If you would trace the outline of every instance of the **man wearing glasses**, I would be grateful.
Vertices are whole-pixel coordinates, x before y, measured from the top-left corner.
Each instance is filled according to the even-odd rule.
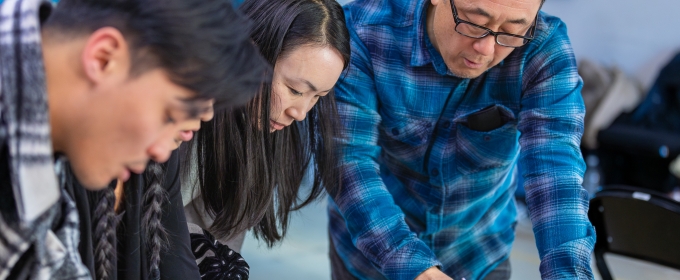
[[[582,85],[565,26],[558,18],[539,12],[544,0],[358,0],[345,6],[352,47],[351,65],[335,89],[345,134],[341,139],[343,184],[329,204],[332,273],[334,279],[510,279],[509,257],[516,223],[516,210],[513,198],[517,178],[523,178],[529,211],[541,260],[540,271],[543,279],[593,279],[589,263],[596,235],[587,217],[588,195],[580,185],[585,168],[579,148],[583,128],[584,108],[580,93]]]

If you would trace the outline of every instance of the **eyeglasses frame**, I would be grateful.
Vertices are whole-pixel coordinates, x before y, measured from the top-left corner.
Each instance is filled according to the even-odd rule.
[[[535,31],[537,25],[539,12],[537,12],[536,16],[532,25],[529,30],[530,37],[514,34],[502,32],[495,32],[488,28],[475,24],[471,22],[460,19],[454,4],[453,0],[450,0],[451,9],[454,17],[454,21],[456,25],[454,29],[457,33],[469,38],[478,39],[484,38],[490,34],[494,36],[495,41],[497,44],[505,47],[516,48],[522,47],[534,39]],[[475,37],[468,35],[462,33],[457,30],[457,26],[461,23],[468,24],[486,31],[487,33],[479,37]],[[525,39],[524,43],[520,46],[510,46],[503,44],[498,41],[498,35],[502,35],[515,37]],[[542,0],[539,10],[540,11],[545,0]]]

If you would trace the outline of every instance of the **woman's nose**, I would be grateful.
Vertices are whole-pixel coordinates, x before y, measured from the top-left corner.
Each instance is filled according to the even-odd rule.
[[[292,105],[288,110],[288,113],[290,117],[291,117],[297,121],[303,121],[306,117],[306,115],[309,110],[313,105],[310,101],[309,99],[305,98],[305,99],[295,103],[293,107]]]
[[[300,109],[296,107],[291,107],[288,111],[288,115],[297,121],[303,121],[306,117],[306,111]]]

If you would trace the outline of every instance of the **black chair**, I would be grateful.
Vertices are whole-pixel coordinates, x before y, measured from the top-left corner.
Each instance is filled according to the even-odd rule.
[[[659,264],[676,269],[680,269],[680,202],[675,201],[661,194],[646,189],[624,186],[610,186],[597,193],[591,201],[588,215],[591,222],[596,229],[597,239],[594,252],[598,269],[603,280],[613,279],[604,258],[604,253],[612,253],[643,260]]]
[[[669,164],[680,155],[680,133],[673,131],[658,131],[626,124],[615,124],[599,132],[598,137],[599,146],[597,153],[603,173],[604,185],[619,185],[636,186],[660,192],[669,192],[680,183],[676,177],[669,170]]]

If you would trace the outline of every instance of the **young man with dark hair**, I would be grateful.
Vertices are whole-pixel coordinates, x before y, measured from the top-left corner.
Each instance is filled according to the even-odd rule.
[[[47,0],[5,0],[0,6],[0,253],[0,279],[86,279],[91,277],[78,256],[78,215],[72,200],[63,190],[60,176],[62,160],[68,160],[77,179],[87,188],[93,190],[104,188],[115,178],[125,180],[133,173],[142,173],[148,161],[165,162],[179,140],[188,141],[187,133],[199,120],[211,120],[213,109],[242,104],[256,94],[267,65],[249,40],[244,23],[235,19],[230,2],[221,0],[62,0],[55,9]]]
[[[581,185],[585,167],[579,148],[583,127],[584,107],[580,92],[582,85],[564,22],[539,11],[543,0],[357,0],[344,7],[352,44],[352,60],[345,77],[336,85],[339,113],[347,135],[341,141],[343,156],[343,186],[329,205],[332,267],[334,279],[510,279],[509,255],[514,237],[517,211],[513,200],[516,165],[520,164],[531,219],[541,260],[540,271],[543,279],[593,279],[589,259],[595,242],[595,232],[587,217],[588,195]]]

